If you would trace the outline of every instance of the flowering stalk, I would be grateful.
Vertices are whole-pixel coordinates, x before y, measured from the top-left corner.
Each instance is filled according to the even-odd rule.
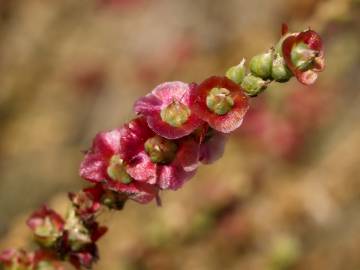
[[[324,68],[324,56],[321,39],[316,32],[309,30],[298,33],[289,33],[287,27],[283,26],[282,36],[278,44],[266,52],[253,57],[249,63],[249,72],[245,67],[245,60],[228,70],[225,76],[213,76],[200,83],[168,82],[159,85],[152,92],[136,101],[134,107],[137,117],[119,128],[97,134],[90,149],[86,154],[80,166],[80,176],[93,185],[78,192],[69,194],[71,205],[65,218],[46,206],[44,206],[30,216],[27,222],[40,249],[33,252],[13,249],[0,253],[0,265],[6,270],[59,270],[63,269],[59,261],[69,261],[76,269],[91,269],[94,262],[98,259],[97,240],[106,233],[107,228],[98,224],[96,217],[102,208],[121,210],[128,199],[144,204],[155,200],[161,205],[159,193],[163,190],[176,190],[193,177],[200,164],[210,164],[222,157],[228,134],[239,128],[249,107],[248,98],[258,95],[271,81],[286,82],[294,75],[301,83],[310,84],[315,82],[318,72]]]

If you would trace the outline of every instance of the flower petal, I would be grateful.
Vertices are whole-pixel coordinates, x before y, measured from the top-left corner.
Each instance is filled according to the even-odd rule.
[[[154,136],[154,132],[149,128],[145,119],[143,118],[138,118],[131,121],[123,127],[122,131],[122,135],[120,140],[121,144],[121,151],[120,149],[121,156],[126,162],[130,162],[136,155],[144,149],[144,144],[148,138]]]
[[[115,130],[104,132],[98,133],[95,138],[93,142],[92,151],[95,153],[100,153],[104,155],[105,156],[110,156],[119,151],[120,145],[121,130],[119,129],[115,129]]]
[[[225,145],[228,139],[228,137],[226,134],[215,131],[212,131],[212,133],[209,138],[206,138],[204,142],[201,144],[200,149],[200,161],[204,164],[210,164],[216,161],[220,158],[221,158],[223,154],[225,149]]]
[[[84,159],[81,163],[80,168],[80,176],[85,179],[96,183],[104,181],[107,177],[107,172],[106,174],[107,167],[109,162],[105,157],[98,153],[94,154],[93,153],[90,153],[86,154]]]
[[[184,171],[181,167],[173,166],[169,165],[171,166],[162,166],[159,170],[159,180],[158,184],[161,189],[167,189],[176,190],[183,186],[182,185],[196,174],[196,170],[195,170],[188,172]]]
[[[129,175],[137,181],[144,182],[151,184],[156,184],[157,178],[157,165],[151,161],[149,156],[144,152],[146,151],[142,151],[132,159],[132,160],[128,165],[126,170]]]

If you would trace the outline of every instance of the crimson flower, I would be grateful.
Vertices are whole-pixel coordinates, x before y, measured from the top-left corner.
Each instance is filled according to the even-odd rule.
[[[248,100],[241,87],[231,80],[225,77],[216,76],[212,76],[193,89],[191,101],[191,108],[197,116],[208,123],[211,128],[223,133],[228,133],[234,130],[240,126],[249,107]]]
[[[77,193],[69,193],[69,197],[75,208],[76,214],[85,220],[93,217],[94,214],[100,209],[101,205],[101,199],[103,195],[105,192],[102,186],[100,185],[95,185],[94,187],[86,188],[81,191]]]
[[[124,126],[121,140],[121,146],[122,156],[128,163],[127,171],[132,178],[136,179],[140,179],[149,183],[158,185],[162,189],[176,189],[182,186],[183,183],[194,175],[198,163],[199,151],[199,144],[190,136],[176,140],[169,140],[158,135],[149,128],[144,118],[137,118]]]
[[[62,236],[64,225],[64,221],[62,217],[57,213],[53,210],[44,205],[37,211],[32,214],[27,221],[27,225],[30,227],[34,234],[36,241],[40,244],[46,247],[50,247],[55,245],[58,238]]]
[[[168,139],[175,139],[183,137],[191,133],[202,124],[202,121],[191,111],[189,106],[191,95],[191,89],[196,86],[193,84],[188,84],[177,81],[175,82],[166,82],[158,86],[149,94],[141,98],[135,103],[134,108],[135,112],[144,116],[150,128],[159,135]]]
[[[128,174],[126,161],[124,161],[120,145],[120,139],[122,135],[121,128],[106,132],[102,132],[96,135],[91,148],[86,154],[85,157],[80,166],[80,176],[85,179],[93,183],[102,184],[105,189],[114,191],[126,195],[131,199],[141,203],[145,203],[149,202],[158,195],[156,187],[147,183],[141,179],[134,179]]]
[[[324,51],[322,41],[320,36],[314,31],[310,29],[299,33],[289,34],[285,38],[282,44],[282,53],[284,57],[285,62],[288,67],[296,77],[298,81],[306,85],[311,85],[316,81],[317,77],[317,73],[323,70],[325,66]]]

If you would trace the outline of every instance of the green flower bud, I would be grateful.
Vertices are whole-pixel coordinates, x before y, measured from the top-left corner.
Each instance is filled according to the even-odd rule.
[[[191,114],[191,112],[189,108],[185,105],[180,102],[176,101],[174,101],[174,102],[170,104],[165,108],[162,110],[160,114],[163,121],[170,125],[174,127],[180,127],[187,121]]]
[[[303,71],[305,71],[311,68],[313,64],[313,62],[317,55],[317,52],[311,49],[310,49],[308,45],[304,43],[300,43],[298,44],[292,48],[291,55],[291,60],[295,67]]]
[[[238,84],[241,84],[246,74],[245,61],[245,59],[244,59],[240,62],[241,63],[237,65],[229,68],[226,73],[226,77],[230,79]]]
[[[215,87],[209,93],[206,99],[206,103],[208,108],[213,112],[218,115],[224,115],[230,111],[234,105],[234,101],[229,90],[225,88],[221,88]]]
[[[266,53],[260,54],[255,56],[251,59],[249,64],[250,70],[252,74],[263,79],[267,79],[271,78],[271,73],[273,58],[273,52],[274,51],[270,50]]]
[[[255,96],[259,94],[261,92],[266,89],[268,82],[262,79],[251,74],[247,74],[244,79],[241,85],[241,86],[244,90],[249,96]]]
[[[127,184],[133,181],[132,180],[132,179],[125,169],[125,164],[124,164],[122,159],[117,155],[114,155],[110,160],[110,161],[109,165],[107,169],[107,173],[113,180],[123,182],[121,183]]]
[[[272,71],[271,75],[274,80],[278,82],[286,82],[292,77],[292,73],[291,72],[286,65],[285,62],[284,58],[278,54],[276,54],[272,64]]]
[[[176,143],[167,139],[163,138],[159,136],[155,136],[150,138],[145,142],[144,148],[145,147],[146,152],[149,156],[152,162],[157,163],[169,163],[175,158],[178,147]]]

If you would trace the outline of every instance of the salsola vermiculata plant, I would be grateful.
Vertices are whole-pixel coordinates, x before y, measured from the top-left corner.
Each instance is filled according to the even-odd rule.
[[[183,184],[194,176],[200,164],[211,164],[222,156],[228,135],[240,126],[249,107],[249,97],[254,97],[261,93],[273,81],[284,83],[294,76],[303,84],[310,85],[316,81],[318,72],[324,69],[324,54],[321,38],[317,33],[309,29],[302,32],[293,33],[289,32],[287,26],[283,25],[281,38],[277,44],[266,52],[255,56],[249,62],[249,71],[246,67],[244,60],[238,65],[232,67],[226,72],[226,76],[212,76],[200,83],[166,82],[159,85],[147,95],[139,99],[134,106],[136,118],[122,126],[110,131],[101,132],[95,136],[92,146],[86,153],[80,167],[80,176],[92,185],[76,193],[69,193],[71,205],[65,218],[46,206],[33,213],[26,222],[32,231],[39,248],[32,252],[19,249],[10,249],[0,253],[0,268],[7,270],[62,270],[61,261],[68,261],[78,269],[91,269],[93,264],[99,258],[96,242],[108,229],[98,224],[96,217],[102,207],[121,211],[128,198],[144,205],[154,200],[160,205],[160,191],[179,189]]]

